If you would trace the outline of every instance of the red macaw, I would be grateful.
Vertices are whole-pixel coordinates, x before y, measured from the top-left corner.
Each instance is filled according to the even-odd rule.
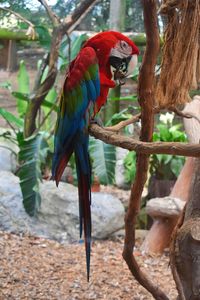
[[[97,34],[86,42],[75,59],[70,64],[63,87],[60,101],[60,105],[55,132],[54,153],[52,171],[52,176],[56,181],[57,186],[63,172],[73,152],[75,156],[78,183],[80,226],[80,237],[82,234],[82,225],[84,229],[87,269],[87,277],[89,281],[91,241],[91,212],[90,208],[91,200],[91,169],[88,150],[89,135],[88,134],[88,127],[91,121],[99,110],[106,102],[109,88],[113,88],[118,84],[124,83],[124,79],[132,74],[137,62],[138,49],[135,45],[129,38],[118,32],[112,31],[108,31]]]

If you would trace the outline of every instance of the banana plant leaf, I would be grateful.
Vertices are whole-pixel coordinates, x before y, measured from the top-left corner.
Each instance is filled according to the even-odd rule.
[[[17,134],[18,143],[20,149],[18,158],[21,165],[20,169],[17,173],[17,175],[20,179],[20,184],[23,197],[23,201],[24,207],[26,211],[30,216],[34,216],[37,212],[41,202],[41,197],[39,191],[39,185],[42,179],[42,174],[41,170],[42,164],[44,164],[46,159],[49,147],[46,139],[47,137],[46,133],[39,133],[27,139],[24,139],[22,131]]]
[[[90,144],[89,148],[90,152],[90,156],[92,161],[92,168],[94,172],[94,173],[98,178],[101,184],[105,184],[105,185],[109,184],[113,184],[115,181],[115,174],[116,154],[116,148],[112,145],[106,144],[100,140],[95,139],[92,137],[90,137]]]
[[[18,92],[23,93],[29,94],[30,92],[29,79],[29,75],[26,68],[24,61],[22,60],[20,63],[19,72],[17,76],[18,80]],[[21,100],[17,98],[17,106],[18,112],[20,117],[23,117],[25,115],[27,107],[27,103],[23,101],[19,101]]]
[[[20,118],[17,117],[5,109],[4,108],[0,108],[0,115],[10,124],[14,125],[19,128],[23,128],[24,122],[24,120]]]

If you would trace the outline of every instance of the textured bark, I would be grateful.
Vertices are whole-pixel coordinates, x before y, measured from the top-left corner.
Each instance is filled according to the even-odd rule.
[[[110,144],[133,151],[133,150],[137,153],[145,154],[149,155],[150,154],[166,154],[179,155],[193,157],[200,157],[200,145],[192,143],[170,142],[153,142],[139,141],[132,138],[120,135],[100,127],[96,124],[92,124],[89,129],[89,133],[96,138],[100,139],[106,143]]]
[[[179,293],[179,300],[195,300],[200,299],[200,193],[199,195],[200,187],[200,160],[198,157],[195,164],[195,171],[193,175],[191,187],[190,192],[190,200],[187,205],[182,220],[176,228],[172,244],[171,251],[171,266],[173,274]]]
[[[139,79],[139,102],[141,106],[141,121],[142,125],[141,132],[141,141],[151,142],[152,138],[154,119],[153,105],[154,103],[154,73],[159,47],[159,36],[157,23],[156,6],[156,1],[150,0],[143,1],[144,11],[144,20],[147,37],[147,45],[142,64]],[[131,194],[127,213],[125,219],[125,236],[123,256],[132,274],[139,282],[142,285],[153,295],[155,299],[169,299],[156,285],[154,285],[140,269],[133,254],[135,242],[135,226],[136,218],[140,208],[140,204],[143,188],[147,178],[149,156],[145,154],[137,154],[137,168],[134,182],[131,189]]]

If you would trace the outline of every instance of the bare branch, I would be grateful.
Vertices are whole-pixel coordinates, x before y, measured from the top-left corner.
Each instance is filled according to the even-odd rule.
[[[101,140],[108,144],[110,144],[138,153],[150,155],[151,154],[165,154],[185,156],[192,157],[200,157],[200,145],[198,144],[187,143],[175,142],[144,142],[136,140],[132,138],[117,134],[117,133],[109,131],[95,124],[91,124],[89,129],[89,133],[96,138]]]
[[[86,17],[85,16],[96,3],[100,1],[98,0],[85,0],[81,2],[73,13],[72,15],[68,16],[64,23],[62,24],[62,28],[63,32],[67,32],[66,31],[69,33],[73,30],[74,30],[77,25],[82,21],[82,16]]]
[[[156,0],[143,0],[144,23],[145,25],[147,40],[146,48],[139,76],[138,93],[139,99],[139,103],[141,107],[141,140],[150,143],[152,139],[154,123],[154,110],[153,112],[154,103],[155,67],[160,43],[159,38],[159,34],[157,20],[157,5]],[[125,218],[125,235],[123,257],[136,280],[152,294],[155,299],[160,300],[168,300],[168,298],[160,288],[153,283],[141,270],[134,256],[133,252],[135,244],[135,226],[138,213],[140,209],[141,197],[145,183],[147,179],[149,159],[149,155],[140,153],[137,156],[135,180],[131,188],[131,192],[128,209]]]
[[[39,0],[37,1],[41,3],[41,5],[43,5],[46,10],[48,15],[52,22],[54,26],[58,26],[56,25],[60,24],[60,21],[58,17],[51,9],[48,4],[46,0]]]
[[[127,120],[119,122],[119,123],[113,126],[105,127],[103,128],[106,129],[107,131],[118,132],[123,128],[138,121],[140,119],[141,115],[141,113],[138,113],[138,114],[134,116]]]
[[[68,34],[70,34],[81,22],[85,17],[91,10],[100,0],[95,0],[92,4],[88,6],[88,7],[84,12],[84,14],[83,12],[79,18],[77,18],[77,19],[73,24],[68,30]]]
[[[177,115],[184,118],[195,118],[200,124],[200,120],[198,116],[198,114],[197,116],[194,112],[190,112],[188,109],[184,109],[183,111],[180,111],[178,108],[174,107],[169,107],[168,110],[173,112]]]

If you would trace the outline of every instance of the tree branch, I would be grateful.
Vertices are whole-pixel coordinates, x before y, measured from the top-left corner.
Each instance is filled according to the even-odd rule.
[[[154,95],[155,75],[154,75],[157,57],[159,50],[159,34],[157,20],[156,0],[143,0],[144,21],[147,38],[147,44],[139,76],[139,82],[138,89],[139,103],[141,107],[141,141],[151,142],[152,138],[154,122],[154,113],[153,109],[154,105]],[[149,159],[149,155],[140,153],[137,156],[136,171],[135,180],[132,186],[128,209],[125,219],[125,239],[124,244],[123,257],[135,279],[153,295],[156,300],[167,300],[168,298],[157,286],[152,283],[145,273],[142,272],[133,254],[135,243],[135,225],[137,216],[140,209],[141,197],[145,182],[147,178]]]
[[[41,5],[43,5],[46,10],[46,11],[54,26],[56,26],[60,24],[60,21],[58,17],[51,9],[46,1],[47,0],[39,0],[37,1],[41,3]]]
[[[101,140],[108,144],[110,144],[138,153],[150,155],[151,154],[165,154],[185,156],[192,157],[200,157],[200,144],[185,143],[177,142],[145,142],[134,139],[133,138],[124,136],[108,130],[99,126],[95,124],[91,124],[89,129],[89,133],[96,138]]]
[[[140,119],[141,115],[141,113],[136,114],[138,115],[133,116],[129,119],[124,121],[122,121],[115,125],[114,126],[104,127],[105,130],[114,132],[118,132],[123,128],[138,121]]]

